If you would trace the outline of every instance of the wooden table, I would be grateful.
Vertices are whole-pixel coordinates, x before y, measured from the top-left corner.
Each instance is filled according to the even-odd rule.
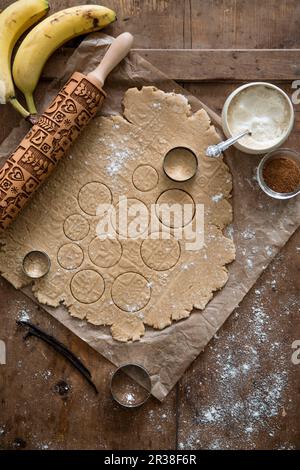
[[[140,409],[132,411],[122,410],[112,402],[109,393],[109,380],[113,366],[0,277],[0,339],[5,340],[7,348],[7,365],[0,365],[0,448],[11,449],[226,449],[291,449],[300,448],[300,366],[291,362],[293,340],[300,340],[299,303],[300,281],[299,271],[300,233],[299,229],[272,262],[216,337],[192,365],[162,405],[153,399]],[[300,4],[298,0],[178,0],[106,0],[101,3],[117,10],[118,20],[107,32],[114,34],[127,30],[135,34],[135,46],[142,55],[167,74],[181,83],[219,113],[226,96],[239,82],[256,79],[271,80],[292,94],[291,83],[300,73],[300,32],[299,28]],[[22,312],[69,346],[90,368],[101,393],[98,398],[73,368],[45,345],[34,339],[23,342],[23,333],[16,327],[16,320]],[[39,91],[53,78],[53,67],[63,67],[72,50],[74,43],[55,54],[45,69]],[[1,107],[0,141],[4,139],[21,118],[9,107]],[[299,143],[299,107],[295,106],[297,123],[288,145],[297,149]],[[76,0],[51,0],[52,11],[81,3]],[[0,0],[0,10],[9,4],[10,0]],[[63,380],[68,387],[60,386]]]

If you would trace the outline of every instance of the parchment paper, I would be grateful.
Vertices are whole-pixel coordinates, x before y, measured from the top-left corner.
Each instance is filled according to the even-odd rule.
[[[163,400],[190,364],[203,349],[250,289],[264,269],[300,224],[300,206],[297,198],[289,201],[276,201],[268,197],[259,189],[254,176],[259,157],[245,155],[234,149],[228,152],[226,161],[232,170],[234,184],[233,197],[234,223],[227,231],[227,236],[233,236],[237,250],[236,259],[229,267],[230,278],[227,284],[213,299],[202,312],[194,311],[188,319],[179,322],[161,331],[148,330],[141,341],[133,343],[120,343],[113,340],[105,328],[94,327],[84,321],[76,320],[62,307],[55,309],[43,306],[47,311],[85,341],[92,347],[117,366],[129,362],[139,363],[149,371],[153,385],[152,393],[158,400]],[[108,96],[100,114],[120,114],[122,97],[128,88],[136,86],[153,85],[165,91],[174,91],[186,95],[194,111],[202,107],[200,102],[135,53],[131,53],[129,57],[111,74],[105,86]],[[100,33],[89,36],[83,42],[68,61],[65,72],[56,82],[51,84],[39,107],[41,111],[75,70],[87,73],[97,65],[104,53],[105,47],[112,39]],[[1,155],[5,156],[11,152],[24,135],[29,126],[23,123],[12,132],[0,148]],[[215,124],[219,118],[206,108]],[[36,302],[29,287],[23,291]]]

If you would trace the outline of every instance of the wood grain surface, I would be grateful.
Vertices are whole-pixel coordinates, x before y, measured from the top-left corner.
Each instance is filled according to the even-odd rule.
[[[153,399],[138,410],[123,410],[113,403],[109,394],[109,382],[113,366],[0,277],[0,339],[5,340],[7,348],[7,365],[0,365],[0,449],[232,449],[236,448],[277,449],[300,449],[300,366],[292,363],[292,341],[300,339],[299,304],[300,280],[299,271],[300,233],[299,229],[272,262],[212,342],[191,366],[162,405]],[[100,2],[117,10],[118,21],[106,31],[114,35],[127,29],[135,35],[135,49],[150,49],[141,53],[173,78],[198,83],[185,83],[185,87],[216,111],[220,111],[228,93],[240,82],[258,78],[283,81],[282,87],[291,95],[291,80],[297,77],[299,66],[300,31],[299,26],[300,2],[296,0],[201,0],[111,0]],[[24,332],[16,324],[16,320],[23,314],[65,343],[87,364],[100,391],[98,397],[72,367],[44,344],[33,338],[23,341]],[[61,68],[78,42],[74,41],[55,55],[46,67],[36,98],[53,74],[53,64]],[[19,116],[8,107],[0,106],[0,142],[19,121]],[[298,149],[300,123],[299,112],[296,105],[296,127],[287,145]],[[78,4],[78,0],[51,0],[51,11]],[[212,53],[204,49],[269,49],[273,51],[216,51]],[[67,383],[67,392],[62,394],[61,381]],[[0,10],[12,2],[0,0]],[[177,49],[190,49],[186,55]],[[203,49],[196,55],[192,48]],[[88,0],[80,3],[101,3]]]
[[[246,78],[250,80],[289,82],[298,79],[300,72],[300,49],[278,50],[248,50],[182,49],[133,49],[139,54],[167,75],[180,82],[227,81],[233,82],[242,81]],[[68,59],[75,50],[71,47],[61,49],[50,58],[43,71],[43,80],[53,80],[59,70],[63,70]]]

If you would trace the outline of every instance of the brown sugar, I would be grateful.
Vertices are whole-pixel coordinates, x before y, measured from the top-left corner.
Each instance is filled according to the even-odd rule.
[[[294,160],[288,158],[282,157],[269,161],[264,167],[263,170],[263,177],[265,182],[269,188],[276,192],[281,193],[287,193],[294,192],[300,185],[300,169],[298,165]]]

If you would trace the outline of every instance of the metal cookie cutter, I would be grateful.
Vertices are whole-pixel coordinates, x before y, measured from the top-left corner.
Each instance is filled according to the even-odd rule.
[[[43,277],[48,273],[50,269],[51,263],[49,256],[43,251],[34,250],[27,253],[23,259],[22,266],[23,272],[29,277],[33,279],[39,279]]]
[[[171,180],[179,182],[185,182],[189,180],[196,174],[198,166],[198,160],[196,154],[190,149],[186,147],[175,147],[167,152],[164,158],[163,167],[165,173]]]
[[[149,398],[151,394],[151,379],[149,374],[143,366],[136,364],[126,364],[119,367],[112,376],[110,387],[111,394],[114,400],[120,405],[127,408],[135,408],[144,404]]]

